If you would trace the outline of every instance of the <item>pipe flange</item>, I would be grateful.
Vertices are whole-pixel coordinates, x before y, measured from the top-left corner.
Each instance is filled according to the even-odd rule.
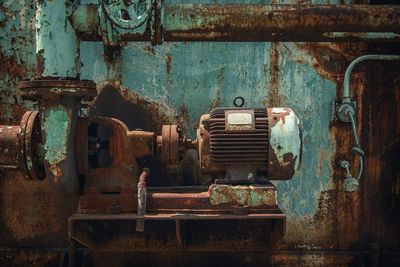
[[[161,153],[161,157],[164,163],[169,164],[178,164],[180,160],[181,153],[180,152],[180,144],[181,136],[178,129],[177,125],[163,125],[162,130]]]
[[[19,133],[18,134],[18,142],[20,154],[19,167],[24,177],[28,180],[42,180],[46,177],[45,173],[43,157],[43,149],[41,132],[39,111],[27,111],[23,116],[21,120]]]
[[[35,100],[44,97],[70,96],[73,97],[81,98],[88,101],[92,99],[97,95],[96,87],[96,83],[92,81],[84,80],[77,80],[55,79],[36,79],[31,81],[23,81],[19,83],[20,92],[23,99]]]

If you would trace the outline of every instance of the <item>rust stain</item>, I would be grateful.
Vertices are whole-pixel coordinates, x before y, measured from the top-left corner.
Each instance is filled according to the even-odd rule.
[[[148,52],[151,56],[155,56],[155,50],[153,46],[149,45],[145,45],[143,48],[144,50]]]
[[[3,49],[0,45],[0,65],[2,66],[0,70],[0,77],[1,77],[5,80],[11,80],[18,79],[18,80],[23,78],[27,76],[28,71],[25,64],[23,64],[19,63],[17,58],[16,55],[7,56],[3,53]]]
[[[168,50],[165,60],[166,60],[166,64],[167,72],[169,75],[171,68],[171,58],[170,51]]]
[[[95,107],[94,109],[89,110],[89,115],[94,116],[110,116],[121,120],[129,126],[127,127],[131,127],[129,121],[123,118],[128,116],[137,121],[144,121],[139,126],[136,122],[134,128],[140,128],[157,132],[161,132],[162,125],[167,124],[172,124],[177,118],[167,115],[170,113],[167,107],[161,103],[150,101],[142,97],[128,88],[124,87],[121,81],[121,75],[116,80],[108,82],[99,86],[98,95],[92,102]],[[103,92],[107,95],[113,91],[116,92],[123,100],[132,105],[129,107],[122,103],[111,108],[109,100],[103,99],[101,96]],[[108,112],[121,114],[121,112],[127,112],[131,114],[126,114],[127,116],[106,115],[104,112]],[[139,117],[133,118],[132,116],[132,111]],[[125,111],[122,110],[118,111],[119,108],[124,109],[130,109]],[[112,98],[116,96],[108,96]],[[120,101],[119,99],[114,101]]]
[[[25,105],[19,104],[13,104],[11,105],[12,113],[12,117],[16,119],[22,117],[26,110],[27,109],[23,106]]]
[[[347,66],[352,60],[361,55],[366,53],[365,48],[366,47],[364,43],[352,43],[346,42],[336,43],[332,42],[328,43],[322,43],[307,42],[303,43],[293,43],[297,48],[303,51],[306,51],[307,55],[312,55],[313,59],[311,63],[320,76],[341,85]],[[300,64],[304,63],[304,59],[298,58],[297,61]],[[286,45],[283,46],[289,50]]]
[[[183,130],[183,132],[186,132],[185,122],[187,123],[191,130],[196,130],[198,126],[198,122],[194,121],[191,120],[190,116],[189,111],[185,105],[183,104],[182,103],[179,107],[179,119],[180,117],[178,124],[179,128]]]
[[[398,162],[400,155],[400,139],[398,134],[400,129],[400,119],[398,111],[400,107],[399,93],[395,93],[400,87],[399,79],[400,73],[400,62],[375,62],[373,68],[367,69],[364,74],[366,78],[365,86],[358,88],[359,84],[351,85],[358,89],[357,102],[362,112],[358,114],[358,127],[360,135],[361,146],[366,153],[363,180],[360,188],[362,205],[361,210],[361,232],[364,237],[385,242],[386,246],[396,248],[400,246],[400,239],[398,235],[394,237],[391,233],[398,232],[398,218],[393,214],[400,214],[399,202],[400,196],[396,191],[388,193],[399,186],[400,169]],[[398,47],[394,46],[394,51],[398,51]]]
[[[320,176],[321,175],[324,162],[327,160],[327,156],[329,155],[328,152],[329,151],[321,150],[318,156],[318,166],[317,170],[316,175]]]
[[[279,73],[279,62],[280,54],[279,49],[280,43],[274,42],[272,44],[271,42],[270,59],[270,64],[269,69],[270,81],[268,101],[268,107],[276,107],[281,106],[281,98],[279,94],[279,81],[278,77]]]
[[[209,106],[209,110],[211,110],[215,108],[220,107],[221,103],[221,94],[220,89],[218,89],[216,95],[215,101],[210,102]]]
[[[36,77],[42,77],[45,69],[45,60],[43,55],[44,51],[42,48],[41,50],[37,52],[36,59]]]
[[[115,77],[111,77],[111,76],[118,67],[120,63],[121,63],[119,59],[121,58],[121,46],[104,46],[103,53],[103,57],[106,64],[107,72],[107,80],[111,80]]]
[[[221,185],[211,185],[209,189],[210,201],[212,205],[226,204],[228,203],[231,205],[239,205],[245,207],[260,207],[265,206],[276,207],[275,190],[274,186],[243,186]]]
[[[241,4],[223,5],[203,4],[187,6],[171,5],[164,8],[166,24],[164,28],[164,41],[192,41],[197,40],[208,41],[212,40],[217,41],[290,41],[321,40],[324,32],[345,31],[363,32],[367,30],[373,32],[388,31],[392,29],[395,33],[399,27],[398,18],[398,7],[372,8],[361,6],[357,7],[339,6],[330,5],[326,6],[302,5],[254,5],[247,7],[244,13]],[[268,19],[265,19],[266,13]]]
[[[66,238],[62,237],[66,230],[66,217],[74,210],[74,205],[71,205],[70,200],[62,199],[51,188],[48,181],[28,181],[17,175],[8,176],[1,181],[2,194],[0,194],[1,198],[2,240],[4,241],[19,242],[19,245],[28,244],[26,240],[36,238],[37,243],[43,242],[48,244],[57,237],[60,243]],[[64,208],[69,205],[69,212]]]

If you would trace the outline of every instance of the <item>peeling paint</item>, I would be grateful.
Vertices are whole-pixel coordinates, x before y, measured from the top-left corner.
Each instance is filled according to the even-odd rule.
[[[67,8],[66,5],[66,1],[53,1],[45,0],[43,1],[38,1],[36,7],[36,53],[41,59],[42,69],[38,74],[45,77],[60,77],[77,78],[79,75],[78,71],[79,67],[79,41],[78,41],[74,30],[66,17]]]
[[[44,114],[45,118],[42,125],[42,131],[46,133],[46,142],[44,143],[45,159],[52,165],[56,165],[66,159],[67,152],[66,141],[68,137],[70,130],[68,110],[61,105],[55,108],[50,108],[46,110]]]
[[[279,117],[279,121],[271,128],[270,145],[278,159],[279,164],[282,166],[289,164],[286,158],[286,154],[291,154],[294,161],[294,170],[297,170],[299,168],[301,147],[300,124],[299,120],[295,114],[290,109],[284,108],[273,108],[272,111],[273,114],[279,114],[283,113],[285,117]]]
[[[209,190],[210,197],[210,201],[212,205],[226,204],[227,203],[235,205],[240,205],[244,207],[253,207],[268,206],[272,207],[276,205],[275,196],[275,190],[273,187],[263,186],[243,186],[221,185],[212,185]]]

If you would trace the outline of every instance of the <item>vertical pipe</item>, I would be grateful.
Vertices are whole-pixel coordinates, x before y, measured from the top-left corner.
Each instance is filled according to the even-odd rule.
[[[53,77],[53,80],[62,80],[67,81],[73,79],[79,79],[79,68],[80,64],[79,51],[79,40],[69,20],[69,16],[73,9],[74,1],[68,0],[36,0],[36,55],[37,59],[36,80],[49,80],[49,77]],[[71,96],[53,96],[49,93],[43,95],[39,102],[41,121],[41,125],[44,153],[44,162],[47,179],[60,190],[67,195],[77,194],[78,190],[78,180],[76,176],[74,148],[75,134],[75,130],[77,122],[80,98]],[[54,86],[53,91],[60,91],[65,88],[68,88],[68,83],[62,86]]]
[[[72,2],[68,0],[36,0],[36,50],[37,64],[36,77],[54,77],[79,78],[79,67],[80,63],[79,54],[79,40],[76,35],[75,31],[71,25],[68,16],[69,9],[71,8]]]
[[[69,196],[78,194],[78,179],[76,174],[75,155],[74,147],[75,139],[75,135],[78,115],[79,103],[76,98],[66,96],[57,98],[44,97],[40,102],[41,125],[44,153],[44,164],[46,172],[46,176],[53,188],[57,189],[62,193]]]

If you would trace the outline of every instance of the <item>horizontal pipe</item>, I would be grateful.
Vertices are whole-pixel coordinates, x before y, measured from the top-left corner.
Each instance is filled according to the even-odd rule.
[[[258,41],[316,41],[320,42],[335,41],[380,41],[387,42],[400,40],[400,6],[390,5],[268,5],[233,4],[165,4],[161,10],[161,21],[155,20],[158,26],[161,22],[163,41],[245,41],[249,42]],[[71,16],[70,20],[78,35],[84,41],[101,41],[102,39],[97,29],[99,28],[98,5],[80,5]],[[146,32],[142,34],[135,34],[125,33],[120,35],[121,41],[151,41],[151,32]]]
[[[230,4],[226,5],[210,4],[185,4],[183,5],[165,5],[163,9],[162,24],[165,41],[198,41],[203,40],[226,41],[259,41],[268,40],[276,36],[283,36],[285,41],[289,41],[292,34],[295,40],[299,40],[301,35],[318,40],[327,32],[385,32],[400,33],[400,6],[340,5],[252,5]]]
[[[19,143],[19,136],[21,132],[21,127],[19,126],[4,125],[0,125],[0,169],[17,169],[21,158],[22,153],[19,150],[23,149]]]

